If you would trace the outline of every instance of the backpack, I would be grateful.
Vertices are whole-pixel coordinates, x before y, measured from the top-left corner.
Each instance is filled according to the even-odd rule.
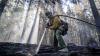
[[[63,36],[67,34],[68,28],[68,23],[61,20],[61,22],[62,34]]]

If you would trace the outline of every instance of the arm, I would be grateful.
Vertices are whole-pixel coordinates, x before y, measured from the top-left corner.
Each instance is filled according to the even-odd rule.
[[[48,20],[46,23],[46,28],[51,28],[49,27],[53,24],[51,24],[51,20]]]

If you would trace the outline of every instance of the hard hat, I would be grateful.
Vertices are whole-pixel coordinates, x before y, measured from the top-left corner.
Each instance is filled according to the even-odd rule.
[[[53,16],[52,13],[53,12],[46,12],[45,15],[49,18],[51,18]]]

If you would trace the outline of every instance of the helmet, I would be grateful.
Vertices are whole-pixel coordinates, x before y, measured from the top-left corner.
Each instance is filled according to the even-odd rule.
[[[45,15],[49,18],[51,18],[53,16],[52,13],[53,12],[46,12]]]

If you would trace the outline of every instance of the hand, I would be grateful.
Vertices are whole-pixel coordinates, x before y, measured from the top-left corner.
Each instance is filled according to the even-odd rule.
[[[49,29],[54,30],[54,28],[50,27],[49,28]]]
[[[49,28],[48,24],[47,26],[46,24],[45,28]]]

